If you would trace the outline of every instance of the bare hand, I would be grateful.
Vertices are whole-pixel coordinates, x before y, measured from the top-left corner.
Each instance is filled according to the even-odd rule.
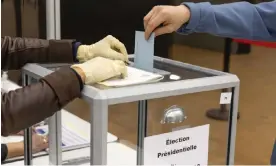
[[[32,149],[33,153],[36,153],[44,150],[48,148],[49,144],[48,143],[48,137],[35,134],[33,134],[32,139]]]
[[[180,28],[183,24],[189,21],[190,17],[190,13],[189,9],[185,6],[184,5],[181,5],[177,6],[155,6],[144,18],[145,38],[148,39],[152,32],[154,32],[156,36],[163,35],[161,34],[171,33],[175,31]]]
[[[22,130],[16,134],[14,135],[23,136],[24,136],[24,130]],[[32,127],[32,134],[35,134],[36,133],[35,128],[36,127]]]

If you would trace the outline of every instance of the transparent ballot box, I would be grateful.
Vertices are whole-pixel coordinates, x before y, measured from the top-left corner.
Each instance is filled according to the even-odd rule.
[[[215,165],[230,165],[234,164],[235,141],[239,93],[239,78],[235,75],[158,57],[154,57],[154,72],[163,75],[163,79],[157,82],[121,87],[106,87],[102,85],[85,85],[82,93],[82,97],[76,102],[83,107],[70,112],[90,123],[90,145],[86,152],[89,157],[80,157],[70,164],[105,165],[121,164],[134,165],[204,165],[210,164]],[[66,164],[63,158],[60,141],[62,132],[61,131],[60,112],[49,118],[49,133],[50,145],[49,163],[55,165]],[[27,85],[38,79],[47,75],[63,66],[69,66],[69,64],[29,64],[24,67],[23,76]],[[228,121],[218,121],[210,119],[206,116],[206,111],[212,108],[218,108],[222,105],[225,106],[229,111]],[[32,155],[30,152],[30,136],[26,133],[25,163],[32,163]],[[109,132],[119,138],[116,142],[108,143],[108,138]],[[130,61],[133,61],[134,56],[130,54]],[[222,93],[222,89],[229,91]]]

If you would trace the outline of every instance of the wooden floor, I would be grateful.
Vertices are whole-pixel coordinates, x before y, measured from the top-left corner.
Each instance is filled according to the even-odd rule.
[[[256,164],[261,165],[269,163],[273,143],[276,136],[276,100],[275,96],[276,92],[276,50],[257,47],[254,47],[251,55],[235,55],[231,57],[231,72],[237,74],[241,81],[240,103],[239,108],[241,114],[241,118],[238,122],[238,126],[236,142],[236,152],[235,163],[240,165],[249,164],[251,165]],[[182,106],[186,111],[188,118],[181,126],[189,125],[190,126],[196,126],[204,124],[210,124],[209,164],[225,164],[226,152],[227,126],[227,122],[216,121],[207,118],[205,115],[206,109],[215,108],[219,106],[219,91],[214,92],[207,92],[189,95],[173,97],[149,101],[148,126],[149,135],[153,135],[171,131],[177,125],[161,125],[160,120],[164,109],[174,104]],[[131,103],[127,104],[112,106],[109,110],[109,132],[115,134],[124,142],[135,145],[137,134],[137,103]],[[192,64],[220,70],[222,69],[222,53],[213,52],[176,45],[171,49],[171,58],[177,60]],[[89,115],[88,106],[82,101],[78,100],[69,105],[68,109],[82,118],[89,121]]]

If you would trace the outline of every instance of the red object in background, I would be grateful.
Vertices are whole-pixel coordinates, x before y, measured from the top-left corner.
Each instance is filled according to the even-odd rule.
[[[255,45],[260,46],[271,48],[276,48],[276,42],[268,42],[254,41],[239,39],[233,39],[233,41],[240,43]]]

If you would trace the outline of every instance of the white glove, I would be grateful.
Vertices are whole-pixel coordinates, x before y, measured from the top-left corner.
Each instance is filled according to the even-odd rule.
[[[85,84],[92,84],[104,81],[108,79],[121,76],[123,78],[125,78],[127,75],[127,68],[124,62],[125,61],[117,60],[113,60],[101,57],[96,57],[84,63],[80,64],[76,64],[71,66],[73,68],[80,68],[83,72],[85,76]]]
[[[110,35],[108,35],[108,36],[94,44],[90,45],[83,45],[79,46],[77,53],[77,59],[82,63],[93,58],[98,57],[102,57],[114,60],[121,60],[127,62],[128,62],[128,55],[125,47],[124,44],[114,37]]]

